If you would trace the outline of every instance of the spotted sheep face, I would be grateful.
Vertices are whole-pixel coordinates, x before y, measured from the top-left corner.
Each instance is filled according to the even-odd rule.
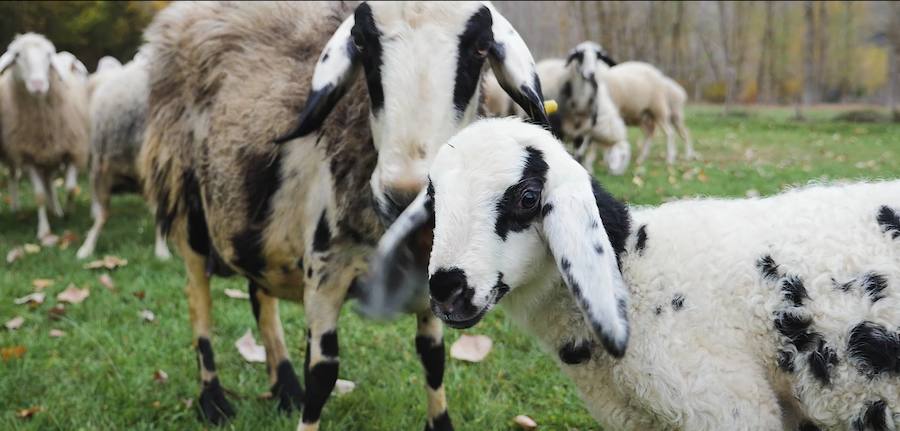
[[[16,37],[10,44],[7,50],[0,58],[0,74],[11,68],[13,75],[18,81],[23,82],[26,89],[30,94],[40,96],[44,95],[50,90],[50,79],[51,67],[59,74],[58,64],[53,60],[56,50],[53,44],[42,36],[32,33],[28,33]]]
[[[587,323],[610,353],[616,356],[624,354],[629,332],[626,313],[627,291],[616,260],[616,254],[600,215],[591,177],[545,129],[513,119],[492,119],[479,121],[463,130],[440,149],[430,171],[427,195],[409,207],[386,234],[386,238],[396,236],[395,227],[415,218],[427,218],[426,213],[433,211],[434,239],[429,265],[431,307],[436,316],[452,327],[465,328],[475,325],[509,292],[527,285],[546,285],[550,288],[568,289]]]
[[[320,55],[313,78],[312,90],[297,129],[279,140],[285,140],[305,135],[318,128],[361,70],[367,83],[371,109],[370,123],[378,158],[371,180],[371,185],[384,221],[391,222],[424,188],[428,169],[437,149],[460,129],[473,120],[476,114],[481,76],[489,63],[501,84],[515,101],[538,122],[547,123],[540,86],[532,57],[523,41],[506,19],[488,2],[364,2],[340,25]]]
[[[565,108],[578,114],[585,115],[590,114],[599,93],[607,91],[604,83],[596,78],[596,71],[601,62],[611,66],[615,65],[614,61],[609,57],[600,45],[590,41],[579,43],[569,54],[565,63],[569,72],[569,76],[564,93],[566,97]]]

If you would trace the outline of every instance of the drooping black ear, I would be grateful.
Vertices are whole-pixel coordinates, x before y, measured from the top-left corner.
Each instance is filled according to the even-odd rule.
[[[566,60],[566,65],[568,65],[573,61],[583,62],[583,56],[584,55],[583,51],[576,49],[572,49],[574,50],[571,50]]]
[[[533,58],[525,42],[508,21],[489,2],[484,5],[491,11],[492,23],[493,43],[489,51],[489,58],[492,69],[500,85],[516,104],[520,106],[533,122],[548,128],[550,123],[545,110],[540,81],[537,74]]]
[[[275,139],[275,143],[281,143],[307,135],[319,128],[341,98],[346,92],[359,70],[358,51],[353,42],[351,33],[355,23],[355,16],[350,16],[340,25],[326,45],[319,57],[314,72],[310,92],[305,106],[300,114],[298,123],[293,130]],[[356,9],[370,7],[364,3]]]
[[[597,50],[597,57],[602,61],[608,65],[610,67],[616,66],[617,62],[612,59],[605,51],[601,49],[602,50]]]

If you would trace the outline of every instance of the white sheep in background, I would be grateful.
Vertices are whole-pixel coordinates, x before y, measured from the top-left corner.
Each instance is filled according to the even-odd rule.
[[[53,61],[56,62],[57,69],[69,74],[69,77],[74,78],[85,84],[88,78],[88,71],[84,64],[73,54],[67,51],[61,51],[55,54]]]
[[[429,266],[432,309],[450,327],[471,328],[498,302],[557,359],[562,370],[572,378],[594,418],[609,430],[681,429],[686,430],[896,430],[900,416],[900,181],[808,186],[763,199],[697,199],[668,203],[656,208],[627,208],[605,192],[547,131],[511,118],[478,121],[455,136],[438,153],[430,171],[430,186],[385,234],[380,246],[394,241],[433,217],[434,237]],[[377,279],[368,288],[384,288]]]
[[[72,79],[70,71],[60,69],[60,61],[56,60],[54,45],[43,36],[32,33],[16,36],[0,59],[0,128],[6,154],[14,168],[22,168],[27,172],[35,190],[35,198],[38,208],[38,237],[42,238],[51,232],[46,213],[46,205],[48,192],[55,212],[62,216],[62,208],[59,204],[51,177],[61,166],[65,166],[66,186],[69,196],[68,204],[72,206],[77,190],[77,169],[85,165],[87,157],[87,141],[88,129],[87,108],[82,85],[77,79]]]
[[[110,70],[114,70],[119,69],[123,67],[122,63],[114,57],[110,56],[102,56],[98,61],[97,67],[95,73],[99,73]]]
[[[89,100],[92,98],[96,89],[106,77],[112,75],[124,66],[117,59],[111,56],[103,56],[98,62],[95,72],[88,77],[87,91]]]
[[[90,144],[91,158],[90,177],[92,196],[92,215],[94,222],[76,256],[80,259],[87,258],[93,254],[101,230],[109,216],[110,197],[114,190],[141,192],[140,180],[137,170],[137,157],[144,140],[148,103],[149,87],[146,61],[134,60],[123,67],[107,67],[101,72],[105,75],[92,95],[90,103],[90,115],[91,127]],[[169,259],[170,253],[160,230],[156,228],[155,255],[162,260]]]
[[[210,276],[237,272],[248,279],[255,314],[266,351],[274,396],[283,410],[304,404],[299,430],[317,430],[321,412],[337,378],[339,366],[337,318],[348,294],[366,294],[353,288],[384,229],[425,186],[428,166],[439,146],[476,116],[482,72],[490,66],[518,104],[526,105],[536,121],[547,122],[530,52],[508,21],[487,2],[373,2],[351,7],[342,2],[198,3],[178,3],[159,13],[147,31],[150,90],[147,132],[139,163],[147,194],[157,208],[156,218],[183,257],[188,277],[187,291],[202,388],[198,404],[208,421],[220,422],[235,414],[218,380],[211,345]],[[426,372],[428,404],[426,430],[452,430],[443,388],[444,356],[442,325],[429,311],[424,293],[425,274],[423,255],[408,250],[408,259],[395,267],[397,286],[408,280],[420,288],[412,301],[388,300],[418,314],[416,347]],[[276,298],[303,302],[308,326],[305,396],[294,373],[285,344]],[[421,251],[422,242],[408,244]]]

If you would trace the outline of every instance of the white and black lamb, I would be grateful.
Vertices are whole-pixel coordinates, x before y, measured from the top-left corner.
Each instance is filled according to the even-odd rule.
[[[900,181],[806,186],[763,199],[700,199],[671,202],[655,208],[627,208],[604,191],[549,132],[513,119],[483,120],[461,131],[438,152],[430,171],[430,185],[386,233],[382,245],[406,235],[411,220],[434,221],[434,241],[429,266],[432,311],[448,325],[459,328],[473,327],[498,302],[552,354],[575,383],[594,418],[609,430],[679,429],[684,430],[897,430],[900,417]]]

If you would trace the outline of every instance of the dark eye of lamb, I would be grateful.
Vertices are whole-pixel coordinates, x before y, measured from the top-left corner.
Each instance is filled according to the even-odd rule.
[[[535,209],[539,201],[540,196],[538,191],[531,189],[526,189],[522,194],[520,199],[519,204],[520,209],[525,210],[530,210]]]

